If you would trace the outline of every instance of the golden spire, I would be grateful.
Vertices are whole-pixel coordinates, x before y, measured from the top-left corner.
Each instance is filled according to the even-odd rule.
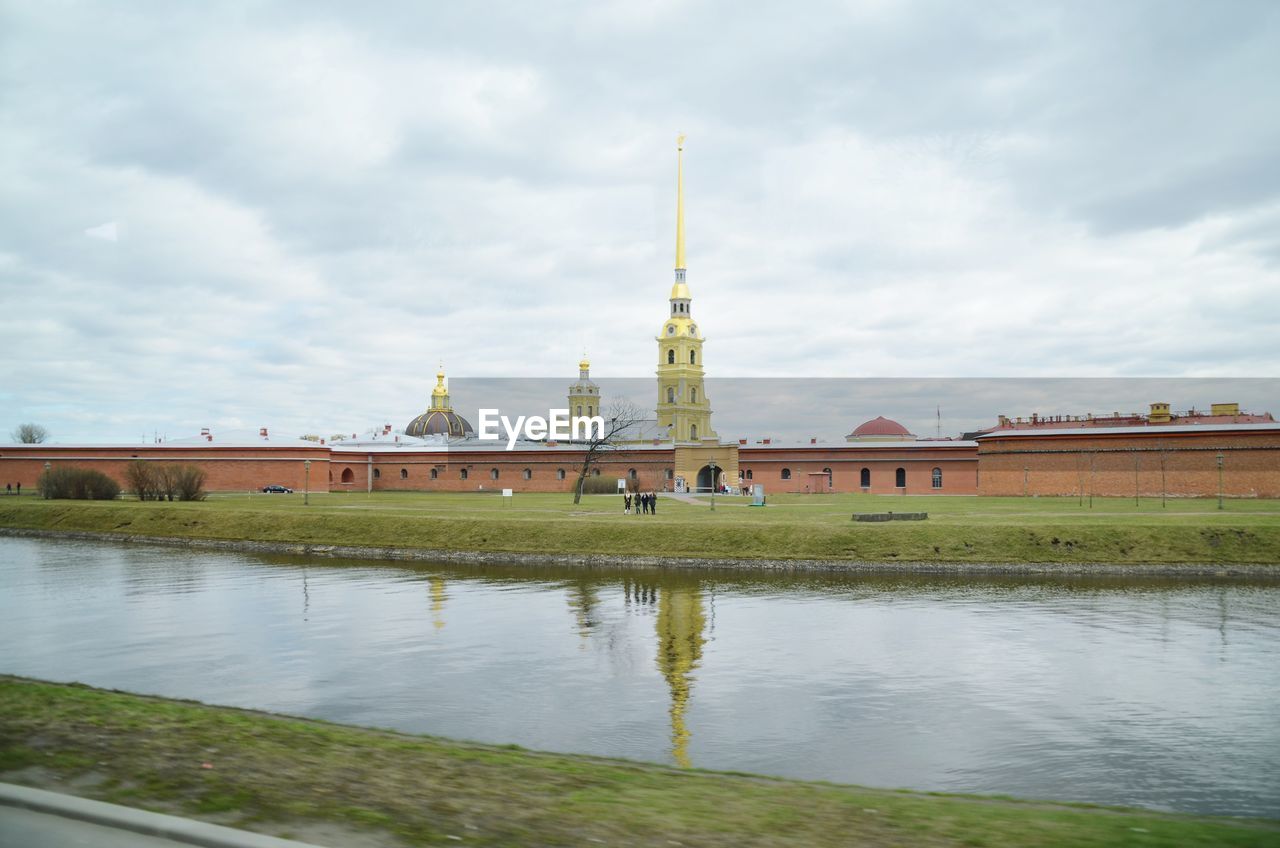
[[[677,205],[675,269],[685,269],[684,219],[683,200],[682,165],[682,151],[686,136],[681,133],[677,139],[678,160],[677,181]]]

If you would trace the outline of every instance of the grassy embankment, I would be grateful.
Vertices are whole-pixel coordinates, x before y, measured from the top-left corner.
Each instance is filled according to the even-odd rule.
[[[1280,501],[1233,500],[1220,512],[1214,500],[1172,500],[1164,507],[1158,499],[1095,499],[1092,507],[1073,498],[975,498],[867,495],[773,496],[765,509],[750,508],[739,498],[717,498],[717,509],[662,498],[658,516],[624,516],[618,496],[589,496],[577,507],[563,494],[521,494],[510,500],[487,494],[362,493],[313,495],[307,507],[299,495],[219,495],[199,503],[77,502],[0,497],[0,527],[313,544],[510,552],[792,559],[850,559],[863,561],[1198,563],[1247,564],[1280,563]],[[928,522],[852,523],[852,512],[928,511]]]
[[[1280,845],[1280,823],[1191,817],[1122,809],[871,789],[669,768],[617,760],[541,753],[372,730],[88,688],[0,677],[0,778],[81,794],[117,803],[192,816],[279,835],[365,831],[398,844],[544,845],[853,846],[1249,846]]]

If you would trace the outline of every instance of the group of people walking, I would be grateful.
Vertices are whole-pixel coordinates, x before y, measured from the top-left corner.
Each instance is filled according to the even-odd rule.
[[[12,483],[6,483],[6,494],[11,496],[14,492],[13,490],[14,488]],[[21,490],[22,486],[21,482],[17,482],[17,494],[21,496]]]
[[[634,493],[626,492],[624,496],[624,514],[631,514],[633,506],[636,514],[656,514],[656,505],[657,495],[653,492],[640,492]]]

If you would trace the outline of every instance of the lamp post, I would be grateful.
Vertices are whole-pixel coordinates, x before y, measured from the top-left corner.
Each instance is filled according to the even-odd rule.
[[[309,469],[312,461],[308,459],[304,461],[304,506],[309,504]]]
[[[1223,478],[1224,456],[1220,451],[1216,456],[1216,460],[1218,472],[1218,510],[1224,510],[1223,495]]]
[[[716,485],[716,466],[713,459],[709,462],[709,466],[711,474],[711,498],[710,507],[711,511],[715,511],[715,495],[717,486]]]

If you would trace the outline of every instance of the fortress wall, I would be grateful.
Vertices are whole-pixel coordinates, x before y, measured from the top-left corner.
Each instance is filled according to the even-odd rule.
[[[256,491],[269,484],[283,485],[301,491],[307,476],[303,462],[309,459],[312,463],[309,476],[311,491],[328,492],[329,447],[264,446],[259,447],[117,446],[80,447],[76,446],[22,445],[17,446],[0,446],[0,485],[21,483],[24,491],[35,492],[38,479],[47,461],[52,466],[68,465],[99,470],[125,485],[125,472],[129,463],[136,460],[195,465],[206,471],[206,488],[210,491]]]
[[[1030,437],[1022,433],[982,438],[979,446],[980,495],[1079,495],[1160,497],[1163,492],[1176,497],[1217,497],[1219,484],[1217,456],[1223,454],[1222,485],[1224,495],[1231,497],[1280,497],[1280,431],[1173,434],[1175,433],[1110,434],[1094,429],[1077,435]]]
[[[751,479],[745,482],[764,484],[766,492],[806,492],[812,484],[809,475],[830,467],[832,472],[831,490],[835,492],[865,492],[875,494],[944,494],[973,495],[977,493],[977,449],[972,446],[942,447],[905,441],[900,448],[870,449],[853,444],[848,448],[752,448],[746,445],[740,448],[739,467],[743,475],[750,471]],[[942,488],[934,489],[932,483],[932,472],[935,467],[942,469]],[[896,486],[896,471],[899,467],[906,470],[906,487]],[[861,472],[864,467],[870,470],[870,488],[861,487]],[[783,468],[791,472],[790,480],[782,479]]]

